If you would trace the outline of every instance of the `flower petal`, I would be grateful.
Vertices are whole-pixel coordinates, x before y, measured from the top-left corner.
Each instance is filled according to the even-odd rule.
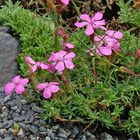
[[[7,83],[4,88],[4,90],[6,94],[10,94],[13,90],[15,86],[14,85],[13,83]]]
[[[15,85],[15,90],[17,94],[22,94],[25,90],[26,89],[22,86],[24,85],[20,85],[20,84],[16,86]]]
[[[99,50],[103,55],[107,55],[108,56],[112,54],[112,51],[110,47],[100,47]]]
[[[68,60],[63,61],[65,62],[65,64],[66,68],[71,69],[75,68],[74,67],[74,64],[70,61]]]
[[[31,64],[35,64],[36,63],[31,57],[27,56],[26,58],[26,62]]]
[[[20,80],[20,84],[24,85],[25,86],[29,81],[29,79],[27,78],[22,79]]]
[[[58,86],[54,85],[50,85],[49,88],[51,92],[55,92],[54,93],[59,91],[60,90]]]
[[[60,61],[59,61],[55,67],[55,69],[59,71],[63,71],[65,67],[64,68],[64,63]]]
[[[67,59],[71,59],[75,57],[76,55],[76,54],[72,52],[68,54],[63,58]]]
[[[59,83],[57,82],[50,82],[49,85],[59,85]]]
[[[50,98],[51,98],[52,94],[50,89],[48,88],[46,88],[43,93],[43,97],[47,99]]]
[[[66,47],[71,49],[74,48],[74,45],[70,43],[64,43],[64,44]]]
[[[97,20],[101,20],[103,17],[103,13],[99,12],[95,13],[96,14],[92,17],[92,21]]]
[[[61,0],[62,3],[67,6],[69,4],[69,0]]]
[[[48,83],[40,83],[42,84],[38,84],[37,88],[38,90],[42,90],[48,86]]]
[[[76,26],[80,28],[83,27],[89,23],[87,22],[76,22],[75,25]]]
[[[88,24],[86,29],[85,34],[89,36],[93,34],[94,33],[94,29],[93,29],[92,25]]]
[[[17,83],[20,82],[20,75],[16,75],[18,76],[15,76],[12,80],[13,83]]]
[[[41,69],[43,69],[47,70],[49,68],[48,65],[41,62],[40,65]]]
[[[80,19],[90,22],[90,18],[89,15],[85,14],[81,14],[80,17]]]
[[[37,64],[36,64],[31,68],[33,69],[31,69],[33,73],[37,70]]]

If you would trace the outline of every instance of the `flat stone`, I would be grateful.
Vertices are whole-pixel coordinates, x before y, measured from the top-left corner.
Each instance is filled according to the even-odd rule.
[[[9,34],[8,33],[0,32],[0,53],[1,51],[0,56],[0,82],[2,87],[5,83],[6,83],[10,81],[12,77],[14,77],[17,71],[17,65],[16,58],[18,54],[19,50],[18,47],[19,49],[19,41],[13,37]]]

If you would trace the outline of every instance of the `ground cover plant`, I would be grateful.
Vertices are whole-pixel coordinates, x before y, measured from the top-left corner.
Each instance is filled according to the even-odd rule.
[[[54,8],[50,14],[42,17],[28,10],[23,9],[18,3],[14,4],[10,3],[0,9],[0,23],[8,26],[12,29],[14,34],[19,36],[21,43],[21,50],[22,50],[17,59],[19,64],[19,75],[15,76],[12,80],[5,85],[5,90],[6,94],[10,94],[14,89],[17,94],[23,94],[30,101],[38,101],[42,106],[43,113],[40,115],[45,119],[49,120],[56,119],[62,121],[82,122],[88,124],[95,124],[105,126],[105,127],[119,131],[124,131],[129,134],[140,138],[140,93],[139,95],[140,87],[140,54],[139,37],[129,31],[117,31],[113,29],[107,29],[106,22],[103,17],[103,13],[99,11],[94,13],[93,15],[89,15],[86,13],[79,13],[77,20],[74,24],[75,28],[74,32],[61,18],[62,8],[68,5],[69,1],[59,1],[61,8]],[[131,20],[126,20],[137,26],[140,24],[135,19],[136,14],[131,13]],[[120,18],[121,22],[127,21],[123,18],[124,14],[123,9],[120,12]],[[123,8],[129,4],[124,4],[122,0]],[[133,13],[138,13],[137,8]]]

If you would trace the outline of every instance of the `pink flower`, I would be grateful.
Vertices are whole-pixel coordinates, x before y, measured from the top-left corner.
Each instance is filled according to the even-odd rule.
[[[24,86],[29,82],[28,78],[20,78],[19,74],[18,76],[16,76],[13,78],[11,83],[7,83],[4,88],[5,93],[8,94],[10,94],[15,88],[15,92],[18,94],[22,94],[25,90]]]
[[[48,83],[42,83],[37,86],[38,90],[43,90],[44,89],[43,93],[43,97],[47,99],[51,97],[53,92],[54,93],[55,93],[59,91],[60,90],[58,86],[60,84],[57,82],[52,82]]]
[[[85,26],[86,24],[87,26],[85,33],[85,34],[89,36],[93,34],[94,33],[94,29],[100,28],[104,30],[106,30],[105,26],[104,28],[105,22],[105,20],[103,20],[103,14],[100,12],[96,12],[98,13],[94,13],[96,14],[90,18],[89,15],[85,14],[81,14],[80,17],[81,20],[85,20],[82,22],[76,22],[75,25],[76,26],[80,28]]]
[[[62,3],[67,6],[68,5],[70,0],[61,0]]]
[[[112,51],[118,51],[119,53],[120,49],[120,41],[119,43],[118,39],[122,39],[123,38],[123,34],[121,32],[112,30],[108,30],[107,32],[106,30],[106,34],[102,36],[96,36],[94,37],[95,43],[96,41],[98,45],[97,48],[94,47],[95,50],[96,48],[96,53],[100,56],[104,55],[108,56],[112,54]]]
[[[43,69],[47,70],[48,69],[48,65],[42,62],[35,62],[31,57],[27,56],[26,59],[26,63],[28,64],[32,64],[33,65],[31,69],[32,72],[34,72],[38,69]]]
[[[67,52],[70,52],[72,48],[73,50],[74,46],[73,44],[68,42],[64,42],[63,38],[62,40],[62,46],[65,48],[63,50]]]
[[[76,56],[75,53],[71,52],[72,53],[68,53],[65,51],[60,51],[56,53],[52,53],[48,60],[49,62],[53,62],[53,64],[55,68],[58,72],[59,74],[63,74],[62,73],[66,66],[67,69],[73,69],[74,68],[74,64],[72,63],[72,59]]]

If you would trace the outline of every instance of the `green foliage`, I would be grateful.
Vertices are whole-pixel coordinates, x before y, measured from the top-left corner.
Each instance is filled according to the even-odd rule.
[[[139,27],[140,25],[140,9],[137,9],[130,7],[130,2],[131,4],[132,0],[130,0],[126,3],[125,4],[124,0],[119,0],[119,3],[118,4],[120,8],[120,12],[119,13],[120,17],[118,18],[120,18],[120,22],[123,23],[130,23],[131,24]]]
[[[76,57],[74,61],[75,65],[74,69],[70,71],[65,71],[66,77],[68,81],[65,85],[61,79],[60,75],[55,75],[56,77],[51,76],[46,73],[42,72],[43,76],[39,79],[46,77],[43,79],[48,81],[53,78],[58,80],[60,82],[61,90],[55,97],[49,100],[42,100],[41,103],[43,106],[43,111],[42,118],[50,120],[53,118],[55,119],[76,121],[84,123],[99,123],[109,128],[120,130],[124,130],[130,134],[140,135],[140,116],[139,118],[140,110],[140,80],[139,76],[140,70],[140,62],[138,57],[136,57],[136,50],[140,48],[139,43],[139,39],[129,32],[124,32],[124,38],[122,42],[122,52],[115,54],[110,60],[105,57],[97,57],[99,56],[92,57],[88,54],[86,52],[87,49],[92,47],[92,45],[89,38],[85,36],[83,31],[81,30],[74,32],[70,32],[70,41],[75,45],[74,52],[76,53]],[[21,71],[20,72],[24,75],[28,75],[27,69],[24,61],[26,56],[29,55],[37,61],[47,61],[47,59],[51,53],[51,52],[56,50],[53,40],[54,29],[52,29],[53,23],[52,19],[49,17],[41,17],[29,11],[24,9],[17,3],[15,5],[9,4],[1,9],[0,10],[0,22],[11,27],[14,33],[19,36],[21,43],[22,51],[19,56],[18,59]],[[121,13],[121,18],[126,17],[125,22],[130,22],[129,17],[126,12],[127,8],[121,2],[121,8],[125,7]],[[138,26],[138,23],[133,23]]]

